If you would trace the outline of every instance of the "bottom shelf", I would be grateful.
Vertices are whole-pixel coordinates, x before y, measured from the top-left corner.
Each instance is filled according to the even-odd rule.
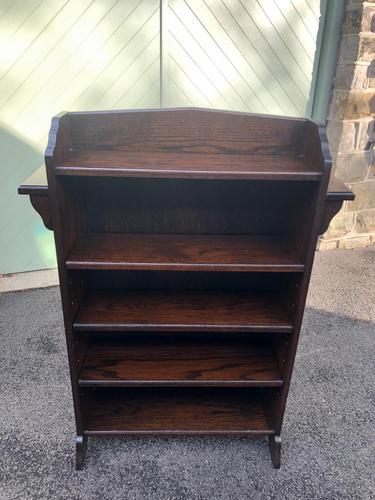
[[[245,389],[185,388],[176,389],[164,388],[159,390],[142,388],[133,390],[123,389],[100,389],[92,391],[87,391],[84,406],[84,427],[86,435],[115,434],[161,434],[165,435],[184,434],[197,434],[272,435],[274,431],[268,420],[264,402],[265,390],[259,389],[253,389],[249,391]]]

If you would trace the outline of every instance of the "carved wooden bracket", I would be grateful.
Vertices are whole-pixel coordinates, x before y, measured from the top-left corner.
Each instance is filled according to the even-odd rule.
[[[32,205],[41,217],[46,228],[50,230],[53,230],[52,217],[51,211],[50,209],[49,196],[33,194],[30,194],[30,200]]]
[[[326,232],[330,223],[334,216],[338,213],[341,208],[343,204],[343,201],[326,201],[325,203],[324,212],[323,212],[321,224],[319,232],[320,235]]]

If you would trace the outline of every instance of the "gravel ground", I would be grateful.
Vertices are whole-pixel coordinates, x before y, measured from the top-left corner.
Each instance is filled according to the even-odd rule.
[[[0,499],[7,499],[186,499],[375,499],[374,470],[375,447],[374,442],[375,246],[364,250],[317,252],[308,301],[282,435],[283,445],[281,470],[276,471],[272,468],[266,441],[238,438],[132,438],[90,439],[85,470],[81,472],[74,471],[74,426],[58,288],[43,289],[0,295],[0,358]]]

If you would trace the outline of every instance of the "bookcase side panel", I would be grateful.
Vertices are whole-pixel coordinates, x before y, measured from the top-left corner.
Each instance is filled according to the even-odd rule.
[[[53,224],[57,260],[65,331],[75,414],[75,418],[78,435],[83,435],[81,404],[78,383],[79,365],[85,342],[81,340],[75,341],[72,325],[74,317],[78,309],[80,301],[84,291],[84,282],[80,274],[73,275],[65,270],[65,262],[67,254],[75,241],[79,219],[76,207],[55,175],[55,166],[65,155],[70,146],[69,115],[63,115],[52,120],[50,135],[45,157],[49,192],[50,206]]]
[[[293,322],[293,332],[289,339],[282,345],[279,346],[279,356],[286,360],[283,368],[284,380],[284,385],[278,395],[271,404],[271,412],[274,425],[276,430],[276,434],[280,434],[294,365],[295,358],[299,340],[312,268],[319,230],[324,207],[324,203],[330,174],[330,165],[325,165],[323,171],[323,175],[318,188],[315,193],[314,199],[310,206],[311,222],[310,226],[305,228],[305,233],[303,237],[305,241],[304,250],[304,259],[305,269],[304,274],[285,277],[282,296]]]

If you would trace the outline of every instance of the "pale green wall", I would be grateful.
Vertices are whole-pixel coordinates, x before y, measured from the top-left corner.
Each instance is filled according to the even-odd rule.
[[[253,112],[298,116],[305,116],[308,108],[320,15],[321,4],[320,0],[226,0],[222,1],[210,0],[199,2],[191,0],[169,0],[168,35],[167,47],[168,61],[166,84],[166,104],[173,106],[195,105]],[[199,9],[194,9],[199,3]]]
[[[318,62],[315,49],[323,30],[319,30],[320,13],[326,11],[326,1],[312,0],[162,0],[163,23],[160,23],[159,0],[30,0],[26,1],[2,0],[0,4],[0,147],[1,169],[0,204],[0,274],[45,268],[56,266],[51,232],[47,231],[27,199],[16,194],[17,186],[42,163],[51,116],[63,110],[84,110],[134,108],[169,106],[199,106],[277,114],[298,115],[311,115]]]
[[[33,0],[11,1],[1,0],[0,5],[0,145],[1,171],[0,200],[0,273],[10,273],[56,266],[52,233],[44,229],[40,218],[32,208],[27,197],[16,195],[17,186],[44,162],[43,158],[51,116],[63,110],[108,109],[135,107],[159,107],[159,0],[100,0]]]

